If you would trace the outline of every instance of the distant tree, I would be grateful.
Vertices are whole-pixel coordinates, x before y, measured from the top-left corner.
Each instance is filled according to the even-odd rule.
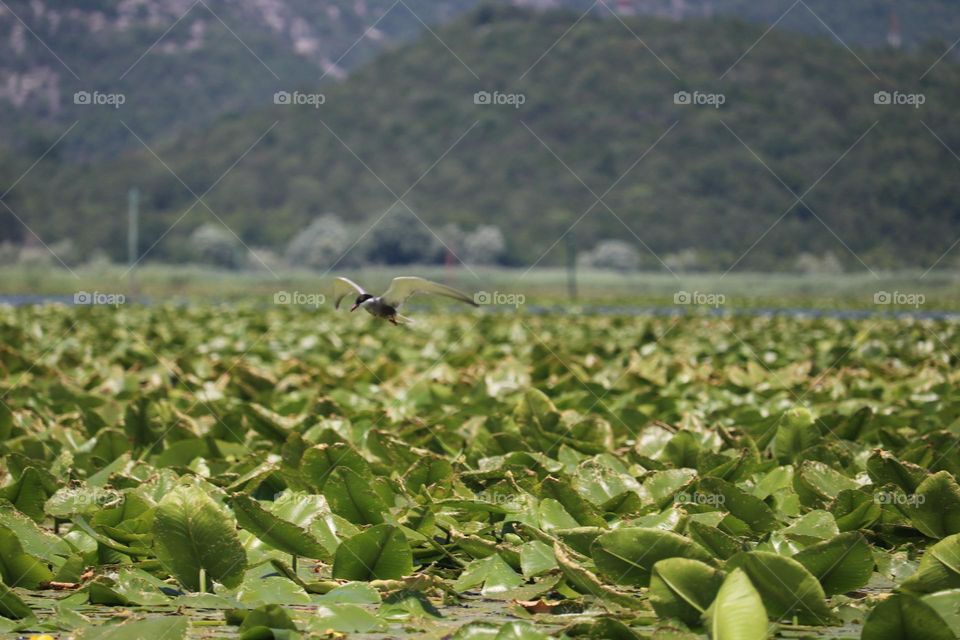
[[[292,238],[287,247],[285,257],[290,266],[294,267],[323,270],[330,269],[351,246],[351,233],[341,220],[335,215],[327,214],[317,218]],[[344,266],[346,258],[338,263]]]
[[[627,242],[619,240],[602,240],[593,249],[580,255],[577,261],[586,266],[601,269],[609,269],[623,272],[636,271],[641,263],[641,256],[635,246]]]
[[[92,270],[103,270],[110,267],[113,263],[109,254],[109,253],[101,249],[96,249],[84,258],[86,258],[83,264],[84,268]]]
[[[69,266],[77,266],[81,262],[80,257],[80,253],[74,242],[70,238],[66,238],[48,245],[52,258],[55,253],[54,263],[59,264],[65,264]],[[43,250],[47,251],[47,247]]]
[[[5,242],[0,242],[0,265],[11,265],[16,263],[20,252],[20,247],[12,242],[3,241]]]
[[[0,244],[0,264],[15,263],[22,266],[43,268],[50,267],[75,266],[79,264],[79,254],[73,241],[68,238],[49,244],[45,246],[37,243],[18,245],[7,243]]]
[[[277,269],[283,266],[282,261],[276,253],[269,248],[251,248],[245,252],[241,264],[242,269],[254,271],[264,271]]]
[[[682,250],[664,255],[663,260],[664,264],[671,270],[675,272],[695,271],[703,268],[702,259],[700,252],[692,248],[687,248]]]
[[[432,232],[411,213],[403,210],[389,212],[369,233],[364,244],[364,253],[368,262],[383,264],[428,264],[437,262],[442,258],[444,251],[443,245]]]
[[[811,275],[822,274],[835,274],[844,272],[843,265],[835,253],[829,251],[821,255],[805,252],[800,254],[795,261],[795,266],[796,270],[802,273]]]
[[[448,249],[453,252],[456,256],[463,258],[465,251],[464,247],[467,234],[459,224],[450,222],[439,227],[436,231],[444,246],[444,252]]]
[[[493,264],[498,262],[503,256],[506,250],[506,243],[502,232],[496,225],[484,225],[479,227],[474,231],[466,235],[463,242],[464,247],[462,257],[467,263],[478,264]]]
[[[195,259],[200,262],[226,268],[235,268],[238,264],[240,243],[236,236],[220,224],[208,223],[199,227],[191,234],[189,242]]]
[[[0,205],[0,243],[7,244],[19,244],[23,242],[23,235],[24,231],[23,226],[10,211]],[[8,162],[8,158],[3,157],[4,151],[0,148],[0,172],[4,172],[4,175],[8,175],[13,172],[12,163]],[[13,202],[12,207],[16,207],[19,205]]]
[[[38,245],[28,245],[20,248],[17,258],[17,264],[24,267],[33,268],[47,268],[59,263],[48,250]]]

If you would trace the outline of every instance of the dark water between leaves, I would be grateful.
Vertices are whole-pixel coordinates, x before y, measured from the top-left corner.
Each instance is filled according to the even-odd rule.
[[[385,640],[393,638],[420,638],[426,640],[442,640],[449,637],[464,625],[482,623],[498,626],[519,620],[525,620],[535,624],[538,631],[544,634],[558,634],[566,627],[579,622],[590,622],[607,613],[599,609],[559,615],[529,614],[518,605],[507,601],[467,595],[458,606],[433,602],[442,618],[423,618],[395,621],[385,630],[372,633],[349,633],[346,637],[359,640]],[[80,605],[70,609],[87,620],[87,624],[94,628],[125,621],[168,616],[186,616],[190,622],[188,638],[232,638],[238,636],[237,628],[226,625],[224,609],[189,607],[172,605],[123,607],[95,605]],[[801,625],[782,625],[774,637],[786,639],[814,638],[826,640],[860,638],[860,624],[831,627],[813,627]],[[40,623],[55,623],[57,616],[55,605],[69,594],[51,591],[49,596],[39,596],[36,592],[23,597],[34,609]],[[653,613],[630,615],[630,628],[639,634],[652,633],[658,629]],[[0,634],[0,637],[18,638],[29,637],[31,632],[49,634],[56,638],[72,637],[77,629],[57,631],[46,625],[44,629],[25,631],[15,634]],[[297,604],[283,605],[299,621],[306,622],[322,603],[314,605]],[[371,614],[377,614],[378,605],[359,605]]]

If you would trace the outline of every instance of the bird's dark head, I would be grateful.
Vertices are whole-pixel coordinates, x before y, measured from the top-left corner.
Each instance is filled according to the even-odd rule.
[[[371,299],[375,296],[367,293],[363,293],[358,296],[355,301],[355,304],[351,307],[350,312],[354,311],[359,308],[361,304],[367,300]]]

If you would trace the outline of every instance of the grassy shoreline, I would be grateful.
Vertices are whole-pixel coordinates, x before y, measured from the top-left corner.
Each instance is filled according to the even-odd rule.
[[[273,301],[274,295],[283,292],[330,296],[335,275],[348,275],[376,292],[396,274],[415,274],[445,282],[469,292],[521,296],[525,305],[548,306],[570,302],[565,270],[548,268],[529,271],[507,268],[449,268],[433,266],[373,267],[325,274],[303,270],[225,271],[190,265],[148,265],[136,271],[136,281],[131,281],[123,266],[110,266],[65,269],[10,267],[0,268],[0,300],[5,296],[70,297],[79,292],[122,294],[129,300],[210,302]],[[960,272],[905,272],[821,275],[746,273],[691,273],[677,274],[642,272],[626,274],[582,269],[578,274],[578,305],[665,307],[680,306],[741,308],[746,307],[899,310],[960,310]],[[880,304],[874,301],[878,295],[890,303]]]

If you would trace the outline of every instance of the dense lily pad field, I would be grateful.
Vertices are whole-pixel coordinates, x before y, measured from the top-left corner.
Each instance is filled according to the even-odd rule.
[[[636,638],[746,640],[768,638],[951,639],[960,633],[960,407],[957,324],[888,319],[846,320],[775,317],[617,317],[531,316],[520,313],[426,314],[404,329],[354,316],[292,307],[48,307],[0,308],[0,631],[16,636],[170,640],[186,637],[299,638]]]

